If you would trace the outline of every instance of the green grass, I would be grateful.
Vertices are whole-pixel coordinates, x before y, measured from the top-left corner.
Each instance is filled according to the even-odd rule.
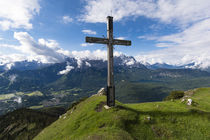
[[[24,95],[24,92],[16,92],[15,94],[21,96],[19,95]]]
[[[118,140],[150,140],[157,139],[166,140],[170,139],[177,140],[204,140],[210,139],[210,88],[201,88],[186,92],[186,95],[191,96],[191,98],[195,104],[191,106],[186,105],[186,101],[182,103],[180,99],[172,101],[156,102],[133,104],[121,104],[120,102],[116,102],[116,106],[108,110],[104,109],[103,105],[106,100],[106,96],[94,96],[89,98],[72,108],[64,114],[55,122],[41,132],[34,140],[63,140],[67,139],[74,140]]]
[[[34,106],[28,107],[31,109],[38,109],[43,108],[43,105],[38,105],[40,106]]]
[[[16,94],[11,93],[9,94],[4,94],[0,95],[0,100],[4,100],[9,99],[16,96],[14,95]]]
[[[68,95],[73,94],[73,95],[78,93],[82,91],[82,89],[78,88],[75,88],[71,89],[63,90],[57,91],[53,91],[52,94],[55,95],[63,94]]]
[[[30,93],[25,94],[25,95],[30,96],[43,96],[43,93],[39,91],[35,91]]]
[[[194,92],[197,93],[193,95],[192,98],[195,102],[198,102],[198,106],[197,104],[198,109],[200,109],[204,111],[210,112],[210,88],[198,88],[200,89],[195,89]]]
[[[21,92],[11,93],[5,94],[1,94],[0,96],[0,100],[3,100],[10,99],[16,96],[16,95],[20,96],[24,95],[31,96],[43,96],[43,93],[39,91],[36,91],[28,93]]]

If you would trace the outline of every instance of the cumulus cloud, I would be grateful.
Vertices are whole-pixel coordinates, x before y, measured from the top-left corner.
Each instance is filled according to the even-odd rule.
[[[142,13],[145,11],[143,10],[147,11],[150,9],[154,9],[153,7],[154,7],[153,3],[144,2],[140,0],[136,1],[130,0],[92,0],[86,0],[87,5],[85,6],[85,10],[81,17],[80,17],[82,21],[93,23],[100,22],[106,22],[106,21],[105,17],[108,15],[113,15],[115,21],[118,21],[126,17]],[[146,8],[150,8],[148,9]]]
[[[91,46],[94,44],[90,43],[83,43],[79,45],[83,47]]]
[[[85,9],[83,14],[81,15],[80,20],[87,22],[93,23],[100,22],[106,22],[105,16],[109,15],[113,15],[115,21],[119,21],[127,17],[133,17],[144,16],[149,18],[158,19],[162,22],[167,23],[174,23],[174,22],[178,23],[182,25],[188,24],[205,19],[209,17],[210,17],[210,1],[206,0],[156,0],[158,1],[150,0],[113,0],[86,0],[86,4],[84,8]]]
[[[59,43],[58,45],[57,41],[49,39],[50,40],[46,40],[42,38],[40,39],[38,39],[38,43],[43,46],[46,46],[53,49],[59,49]]]
[[[67,24],[73,21],[73,18],[72,18],[68,16],[63,16],[62,19],[63,23]]]
[[[16,0],[14,4],[14,0],[1,0],[0,3],[0,29],[4,30],[8,30],[12,28],[17,28],[32,29],[32,25],[30,21],[32,18],[33,20],[34,15],[38,14],[40,10],[39,0]]]
[[[21,45],[20,46],[16,46],[14,47],[15,49],[20,51],[25,54],[29,54],[34,57],[35,60],[39,60],[44,63],[53,63],[62,62],[64,61],[66,57],[73,57],[77,59],[78,61],[78,63],[80,59],[105,60],[107,59],[107,51],[105,50],[100,50],[100,49],[93,51],[86,50],[84,51],[73,51],[71,52],[63,49],[59,47],[59,45],[55,40],[51,40],[39,39],[37,43],[27,32],[15,32],[14,34],[14,38],[15,38],[19,41]],[[120,56],[122,53],[115,51],[114,54],[114,56]]]
[[[65,69],[59,72],[58,71],[58,75],[62,75],[67,74],[72,70],[74,69],[74,67],[69,65],[68,61],[67,64],[67,65]]]
[[[135,60],[133,59],[131,59],[125,62],[124,63],[128,66],[135,64]]]
[[[52,63],[61,62],[65,60],[65,55],[61,53],[64,51],[62,49],[58,47],[58,43],[54,40],[49,40],[39,39],[37,43],[27,32],[15,32],[14,34],[14,38],[18,40],[21,45],[15,48],[23,53],[36,57],[40,58],[41,62],[48,63]]]
[[[12,54],[8,55],[0,54],[0,65],[2,65],[11,64],[6,66],[7,68],[5,69],[11,68],[11,65],[13,65],[13,62],[17,61],[21,61],[26,60],[26,57],[24,55],[18,54]]]
[[[54,40],[37,39],[39,41],[35,41],[28,33],[24,32],[15,32],[14,37],[19,41],[20,45],[15,46],[15,45],[4,44],[0,44],[0,47],[4,47],[14,49],[21,52],[22,53],[16,53],[7,55],[0,52],[0,65],[7,65],[7,69],[11,68],[12,67],[14,62],[19,61],[25,61],[23,60],[33,61],[33,60],[44,63],[52,63],[63,62],[68,57],[76,58],[78,61],[78,65],[80,68],[80,60],[88,59],[93,60],[107,60],[107,50],[100,50],[100,49],[92,51],[88,50],[80,51],[71,51],[65,50],[59,47],[59,44]],[[115,51],[113,56],[119,56],[123,54],[120,52]]]
[[[88,30],[82,30],[82,31],[84,34],[95,35],[97,34],[96,31]]]
[[[103,61],[107,60],[107,52],[106,50],[102,50],[98,49],[99,50],[92,51],[92,52],[88,50],[82,51],[72,51],[71,53],[72,57],[74,57],[78,59],[83,59],[98,60],[105,60]],[[120,52],[115,51],[114,54],[114,56],[119,56],[123,54]]]

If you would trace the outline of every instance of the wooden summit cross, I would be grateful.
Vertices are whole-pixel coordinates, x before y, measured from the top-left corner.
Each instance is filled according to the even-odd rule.
[[[107,44],[107,49],[108,49],[107,53],[108,65],[107,85],[107,104],[109,107],[114,106],[115,106],[115,94],[114,77],[114,73],[113,50],[113,45],[121,45],[130,46],[132,41],[126,40],[113,39],[113,17],[109,16],[107,18],[107,38],[102,38],[90,37],[86,37],[86,42],[89,43]]]

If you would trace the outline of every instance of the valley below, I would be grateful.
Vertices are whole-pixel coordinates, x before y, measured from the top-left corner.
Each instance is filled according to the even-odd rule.
[[[73,58],[69,58],[64,62],[44,66],[35,68],[35,65],[32,69],[21,67],[22,68],[16,67],[10,70],[0,70],[0,115],[4,114],[19,108],[25,108],[38,109],[51,106],[60,106],[67,107],[76,101],[84,97],[89,97],[97,92],[102,87],[106,88],[107,69],[106,68],[107,62],[100,60],[85,60],[79,61]],[[116,97],[117,100],[123,103],[136,103],[147,102],[162,101],[171,91],[178,90],[187,90],[202,87],[210,87],[210,74],[209,72],[196,69],[188,69],[180,68],[174,69],[156,68],[154,69],[148,68],[144,65],[136,61],[133,57],[122,56],[115,58],[115,67],[114,71],[115,75]],[[68,66],[71,66],[75,69],[67,70]],[[132,65],[126,64],[133,61]],[[67,73],[60,74],[61,71]],[[18,66],[20,62],[16,65]]]

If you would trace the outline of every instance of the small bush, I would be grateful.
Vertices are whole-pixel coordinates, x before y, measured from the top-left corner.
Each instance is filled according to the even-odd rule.
[[[168,95],[170,96],[168,96],[163,100],[167,100],[178,99],[182,98],[184,95],[184,91],[173,91]]]

